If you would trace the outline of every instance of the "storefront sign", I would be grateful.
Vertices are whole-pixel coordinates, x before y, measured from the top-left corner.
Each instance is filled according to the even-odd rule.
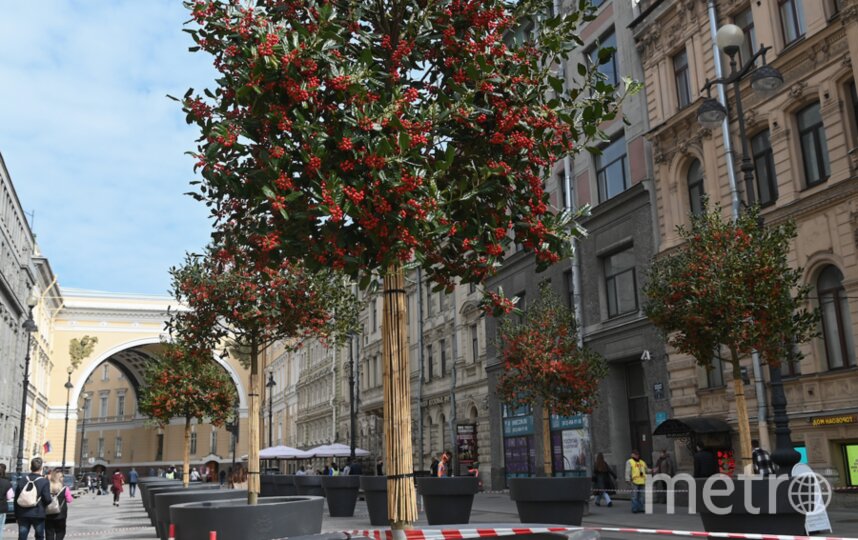
[[[466,474],[469,466],[478,460],[476,429],[476,424],[459,424],[457,427],[457,448],[459,467],[458,475]]]
[[[834,425],[840,425],[858,423],[858,415],[844,415],[812,418],[812,424],[814,427]]]
[[[665,398],[664,388],[664,384],[660,382],[653,384],[653,400],[664,400]]]
[[[554,415],[552,414],[550,418],[550,429],[553,430],[578,429],[584,428],[585,424],[584,415],[564,416]]]
[[[846,459],[846,464],[848,484],[851,486],[858,486],[858,444],[848,444],[843,446]]]
[[[503,425],[504,435],[508,437],[513,436],[529,435],[533,433],[533,418],[531,414],[527,416],[507,418],[503,419]]]
[[[668,416],[667,412],[659,411],[657,411],[655,417],[655,426],[657,427],[662,423],[667,420]]]

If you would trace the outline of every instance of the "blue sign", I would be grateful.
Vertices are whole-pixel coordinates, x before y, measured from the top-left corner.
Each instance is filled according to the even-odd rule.
[[[550,429],[553,430],[576,429],[581,429],[585,428],[584,415],[562,416],[552,414],[550,418]]]
[[[529,415],[520,417],[506,418],[503,421],[504,436],[514,436],[529,435],[533,433],[533,417]]]
[[[668,419],[668,414],[665,412],[656,412],[655,419],[655,425],[656,427]]]

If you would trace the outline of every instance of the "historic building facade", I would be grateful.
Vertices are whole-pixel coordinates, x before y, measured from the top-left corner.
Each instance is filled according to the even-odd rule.
[[[650,131],[646,135],[653,147],[659,249],[663,254],[678,245],[677,225],[687,224],[693,212],[699,211],[703,195],[729,212],[734,199],[760,202],[767,225],[795,219],[799,234],[792,247],[791,263],[803,269],[805,282],[813,288],[812,305],[821,309],[820,337],[802,346],[803,359],[782,365],[793,442],[813,468],[830,472],[838,484],[858,484],[858,399],[858,370],[854,345],[858,319],[858,102],[855,83],[858,72],[858,2],[852,0],[723,0],[715,1],[641,1],[641,15],[631,24],[644,66]],[[747,42],[739,54],[747,60],[758,45],[772,46],[765,59],[783,75],[784,85],[772,95],[758,95],[746,81],[740,85],[756,181],[748,185],[741,181],[738,162],[741,146],[732,89],[728,92],[729,133],[702,128],[695,119],[705,82],[718,77],[710,27],[718,27],[731,22],[743,28]],[[670,400],[676,417],[719,416],[735,427],[735,410],[729,385],[730,373],[716,363],[712,370],[703,370],[690,358],[669,350]],[[752,427],[755,436],[761,411],[771,421],[771,409],[757,401],[751,362],[747,390]],[[735,149],[735,162],[728,163],[727,143]]]

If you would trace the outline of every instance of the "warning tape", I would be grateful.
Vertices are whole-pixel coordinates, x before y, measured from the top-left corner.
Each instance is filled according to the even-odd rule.
[[[858,540],[854,538],[844,537],[809,536],[715,532],[613,527],[523,527],[519,528],[478,528],[456,529],[417,529],[398,531],[407,540],[464,540],[529,534],[560,533],[583,531],[590,531],[624,533],[631,533],[702,538],[714,538],[736,540]],[[372,530],[358,530],[340,531],[347,537],[361,536],[370,538],[374,540],[393,540],[394,536],[390,529],[376,529]]]

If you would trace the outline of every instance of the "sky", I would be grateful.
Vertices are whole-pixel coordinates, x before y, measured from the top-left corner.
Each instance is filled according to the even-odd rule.
[[[181,263],[186,251],[199,251],[207,242],[211,226],[205,206],[185,194],[194,178],[193,159],[184,153],[194,149],[198,131],[186,124],[180,105],[165,96],[181,97],[190,88],[213,87],[216,73],[207,54],[187,52],[193,41],[182,29],[188,15],[180,0],[0,0],[0,149],[24,212],[33,214],[31,223],[43,256],[48,258],[61,287],[126,293],[167,294],[170,288],[169,267]]]

